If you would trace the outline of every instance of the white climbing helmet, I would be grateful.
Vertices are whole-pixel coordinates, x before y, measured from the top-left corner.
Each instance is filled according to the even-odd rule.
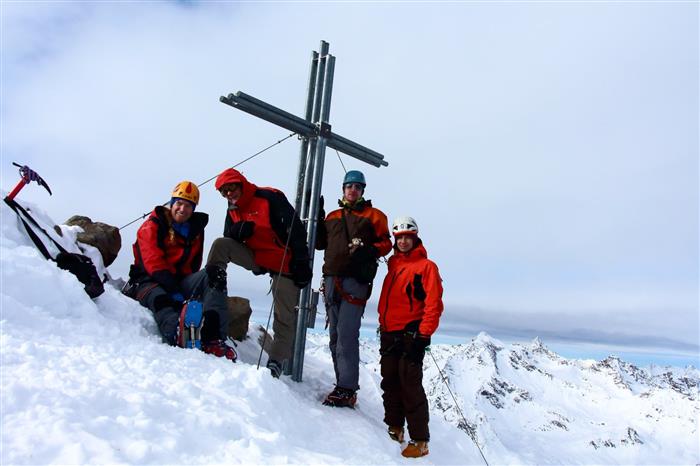
[[[416,221],[412,217],[406,216],[402,216],[396,218],[393,223],[392,230],[393,236],[404,234],[409,234],[418,235],[418,227]]]

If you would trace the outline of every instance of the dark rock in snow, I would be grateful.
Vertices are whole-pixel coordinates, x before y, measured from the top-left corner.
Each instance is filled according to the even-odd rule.
[[[82,228],[83,232],[77,234],[77,240],[82,243],[90,245],[96,248],[100,251],[105,268],[113,263],[119,253],[121,246],[121,237],[118,228],[101,222],[94,222],[88,217],[75,215],[68,219],[64,224],[70,226],[78,226]]]

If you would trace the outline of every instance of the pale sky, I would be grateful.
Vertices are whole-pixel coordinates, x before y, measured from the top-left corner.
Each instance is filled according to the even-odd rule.
[[[429,256],[439,265],[445,286],[445,328],[462,329],[470,337],[480,328],[527,337],[540,333],[553,338],[664,348],[698,356],[698,62],[698,4],[689,2],[553,2],[389,3],[11,2],[1,2],[1,189],[10,191],[19,177],[11,162],[28,163],[48,181],[55,193],[51,198],[37,186],[26,187],[19,198],[41,205],[57,222],[77,213],[120,227],[168,199],[174,183],[186,179],[200,183],[290,133],[218,102],[219,96],[240,90],[302,116],[311,54],[324,39],[337,59],[331,111],[332,130],[384,154],[390,167],[377,169],[342,155],[346,168],[364,170],[368,180],[366,196],[390,218],[408,214],[417,219]],[[255,184],[280,188],[293,198],[300,142],[292,139],[239,167]],[[222,232],[226,205],[210,183],[202,187],[201,211],[210,213],[207,244]],[[266,280],[230,269],[229,291],[267,304]],[[329,206],[339,195],[343,169],[334,151],[327,151],[323,193]],[[123,250],[111,269],[113,276],[126,276],[138,223],[122,230]],[[374,309],[370,303],[365,321],[374,321]],[[376,300],[384,271],[375,281]]]

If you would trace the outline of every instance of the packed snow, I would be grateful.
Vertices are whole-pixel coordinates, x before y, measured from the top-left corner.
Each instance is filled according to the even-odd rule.
[[[700,415],[699,374],[696,368],[643,370],[612,357],[601,361],[564,359],[550,351],[538,339],[528,344],[505,344],[485,334],[465,336],[461,345],[435,345],[426,356],[424,382],[431,404],[431,454],[419,460],[403,459],[399,445],[389,439],[383,422],[377,340],[362,339],[359,397],[356,409],[322,407],[321,400],[332,389],[333,371],[325,335],[308,336],[303,382],[272,378],[264,367],[258,368],[260,326],[252,323],[245,341],[238,343],[239,361],[235,364],[198,351],[175,348],[162,344],[151,313],[107,284],[105,294],[91,301],[76,278],[45,260],[30,241],[14,213],[3,202],[0,219],[0,320],[1,386],[0,464],[25,464],[485,464],[472,438],[477,440],[489,464],[694,464],[700,461],[698,422]],[[53,233],[53,221],[37,207],[23,204],[67,250],[76,251],[76,227],[62,227],[63,237]],[[105,272],[97,250],[81,245],[96,263],[100,272]]]

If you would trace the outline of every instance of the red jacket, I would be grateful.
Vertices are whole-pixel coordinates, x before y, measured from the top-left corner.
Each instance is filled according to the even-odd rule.
[[[195,212],[188,222],[190,226],[188,236],[184,237],[174,231],[171,225],[172,221],[169,210],[162,206],[157,206],[146,221],[142,224],[137,233],[137,239],[133,246],[135,261],[130,277],[144,282],[149,278],[159,283],[168,291],[176,291],[179,287],[179,282],[184,278],[200,269],[203,255],[204,229],[208,221],[208,214]]]
[[[418,330],[419,334],[430,337],[437,329],[443,309],[442,295],[443,293],[442,282],[437,265],[429,260],[424,246],[420,243],[407,253],[401,253],[395,248],[393,253],[388,262],[388,273],[384,280],[378,306],[380,330],[384,332],[403,331],[407,324],[414,321],[421,321]]]
[[[239,171],[230,168],[220,174],[216,181],[217,189],[226,184],[233,183],[240,183],[242,188],[241,196],[234,207],[229,209],[224,228],[224,236],[233,237],[230,232],[234,222],[243,221],[252,221],[255,225],[252,236],[243,242],[252,250],[256,264],[273,272],[290,273],[290,263],[294,261],[308,263],[309,259],[305,230],[291,205],[282,192],[273,188],[261,188],[250,182]],[[289,251],[285,254],[285,246],[289,238]],[[291,232],[291,238],[287,237]]]

